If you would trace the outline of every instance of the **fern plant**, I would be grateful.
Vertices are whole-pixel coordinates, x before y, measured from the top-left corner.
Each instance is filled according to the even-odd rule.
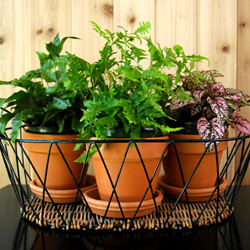
[[[60,55],[65,42],[68,38],[77,39],[74,37],[66,37],[60,40],[58,33],[54,40],[46,45],[47,53],[41,52],[37,52],[40,63],[40,68],[29,71],[19,78],[11,81],[0,81],[0,85],[10,85],[18,90],[7,98],[0,98],[0,108],[2,108],[0,115],[0,132],[4,134],[8,122],[12,120],[12,128],[11,137],[12,141],[16,140],[19,134],[19,130],[23,122],[29,126],[39,126],[54,127],[58,133],[69,132],[78,132],[83,124],[79,121],[82,115],[83,101],[89,96],[87,78],[83,72],[88,63],[82,59],[69,53],[65,55]]]
[[[181,74],[189,74],[195,65],[195,62],[199,62],[207,58],[195,55],[187,56],[184,52],[182,47],[177,45],[172,48],[162,47],[154,44],[150,36],[145,35],[149,32],[150,26],[150,22],[144,22],[140,23],[138,29],[131,33],[122,27],[116,32],[112,32],[107,29],[103,30],[96,23],[92,22],[93,28],[98,34],[107,41],[100,52],[100,59],[92,64],[89,64],[85,72],[89,79],[90,85],[91,99],[84,101],[85,110],[82,118],[83,126],[80,135],[81,139],[85,140],[92,136],[102,140],[108,140],[108,130],[115,128],[122,128],[130,139],[139,139],[143,130],[149,128],[154,129],[156,133],[166,134],[181,129],[177,127],[170,127],[165,122],[167,116],[165,112],[166,99],[179,97],[182,100],[190,99],[189,95],[183,91],[183,88],[179,84],[181,81]],[[173,68],[177,71],[175,80],[168,74],[168,70]],[[86,152],[78,161],[84,162],[86,156]],[[89,160],[96,150],[94,148],[89,155]],[[82,147],[80,143],[76,148]],[[147,67],[143,66],[147,63]]]
[[[197,131],[201,138],[202,139],[222,139],[224,135],[226,127],[229,126],[243,133],[250,134],[250,123],[238,113],[243,106],[250,107],[249,96],[245,93],[236,89],[230,88],[225,88],[221,83],[216,80],[217,77],[222,77],[223,75],[214,70],[206,70],[208,71],[193,72],[188,76],[182,76],[183,87],[188,95],[193,99],[184,101],[179,99],[175,99],[170,106],[169,110],[172,116],[177,121],[174,123],[184,127],[187,124],[192,124],[196,125]],[[209,146],[208,151],[211,151],[215,148],[213,143]],[[207,147],[210,142],[206,142],[203,144]]]

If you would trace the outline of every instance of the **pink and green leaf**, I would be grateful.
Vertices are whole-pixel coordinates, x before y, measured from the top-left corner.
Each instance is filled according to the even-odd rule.
[[[193,99],[197,101],[197,102],[201,102],[203,96],[205,95],[206,91],[204,90],[197,90],[195,91],[194,91],[192,95]]]
[[[214,116],[214,112],[212,111],[210,106],[207,106],[207,107],[203,109],[203,114],[202,112],[203,116],[204,117],[205,117],[209,120],[213,118]]]
[[[195,115],[200,113],[204,109],[203,102],[201,104],[199,101],[199,103],[192,105],[191,106],[191,114],[190,112],[191,117],[195,116]]]
[[[174,99],[176,100],[173,100],[171,105],[170,106],[170,110],[173,111],[175,110],[183,107],[190,104],[196,104],[196,102],[192,100],[185,100],[184,102],[179,99]],[[190,95],[191,93],[190,91],[186,91],[184,92]]]
[[[214,93],[218,93],[220,95],[224,95],[225,93],[225,89],[223,85],[219,82],[215,82],[217,83],[212,84],[210,90],[210,91]]]
[[[231,88],[227,88],[225,91],[225,96],[223,97],[234,101],[241,100],[245,100],[246,98],[246,94],[243,92],[236,89]]]
[[[208,96],[207,100],[211,107],[212,111],[216,114],[218,119],[221,124],[225,124],[223,123],[228,120],[229,116],[229,108],[226,101],[223,97],[216,97],[213,99],[209,97]]]
[[[209,121],[204,117],[203,117],[199,119],[197,123],[197,130],[202,140],[203,139],[208,139],[215,140],[222,139],[224,135],[225,131],[225,127],[221,125],[220,121],[216,118],[213,119]],[[205,147],[208,147],[208,152],[212,151],[214,148],[215,146],[213,141],[210,145],[210,142],[205,142],[203,143]],[[218,145],[220,141],[216,141],[216,145]]]
[[[231,119],[231,126],[235,129],[243,133],[250,134],[250,125],[249,121],[248,121],[239,114],[237,113],[231,113],[230,117]]]
[[[241,101],[239,100],[234,100],[236,101],[230,100],[228,100],[227,103],[229,107],[236,111],[240,111],[240,109],[242,105]]]

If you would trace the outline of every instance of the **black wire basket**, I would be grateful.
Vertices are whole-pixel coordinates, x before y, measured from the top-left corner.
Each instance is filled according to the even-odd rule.
[[[249,136],[239,134],[238,137],[223,139],[217,141],[211,140],[183,140],[159,139],[155,138],[151,140],[144,139],[138,140],[128,140],[98,141],[94,140],[82,141],[75,140],[71,141],[45,140],[29,140],[19,139],[13,144],[7,134],[5,135],[0,135],[0,146],[2,158],[8,174],[8,176],[20,205],[21,214],[25,219],[42,227],[57,229],[74,230],[106,229],[113,230],[158,229],[172,228],[179,229],[219,223],[227,218],[233,213],[235,201],[249,164],[250,158],[250,147]],[[56,146],[70,173],[71,170],[61,150],[60,145],[67,143],[87,143],[97,148],[99,154],[106,172],[109,176],[107,165],[101,154],[99,143],[125,143],[127,148],[115,181],[110,180],[113,190],[110,199],[106,201],[106,206],[103,215],[96,214],[93,210],[80,186],[81,181],[77,180],[72,176],[77,190],[76,195],[72,203],[63,204],[54,202],[49,190],[46,187],[46,179],[39,178],[42,184],[42,195],[39,199],[30,189],[30,183],[32,179],[30,171],[38,175],[36,169],[23,146],[24,143],[34,143],[34,148],[37,143],[45,143],[49,145],[45,170],[47,173],[48,169],[52,145]],[[162,202],[158,205],[155,195],[152,190],[152,181],[156,173],[161,167],[161,163],[164,155],[170,146],[174,147],[177,159],[179,159],[176,145],[179,143],[188,143],[192,142],[210,142],[206,149],[204,146],[204,152],[199,162],[194,166],[194,170],[186,182],[183,177],[183,187],[178,197],[174,199],[167,196],[159,186],[156,191],[164,196]],[[119,196],[116,191],[116,187],[126,159],[126,155],[131,147],[132,144],[135,147],[148,180],[148,184],[145,190],[145,194],[135,207],[134,214],[128,218],[124,215],[122,203],[119,200]],[[216,153],[218,141],[225,141],[230,142],[230,151],[229,147],[225,150],[226,158],[221,167],[217,160],[217,183],[206,201],[198,202],[189,201],[188,186],[198,168],[203,157],[207,154],[207,150],[210,144],[214,144]],[[153,143],[166,143],[166,146],[156,166],[152,176],[149,176],[145,167],[145,163],[138,146],[141,143]],[[143,205],[145,196],[148,191],[152,193],[154,207],[153,211],[146,215],[138,216],[138,213]],[[226,188],[223,192],[219,192],[220,184],[222,178],[227,178],[227,174],[231,168],[234,168],[234,175],[230,180]],[[120,218],[108,216],[112,205],[112,198],[114,195],[117,199],[116,203],[121,214]],[[86,160],[81,166],[81,173],[83,173],[88,164]],[[46,194],[51,199],[50,202],[45,201]],[[180,163],[179,170],[181,174],[184,172]],[[186,197],[185,201],[181,201],[184,196]],[[81,200],[78,199],[80,194]]]

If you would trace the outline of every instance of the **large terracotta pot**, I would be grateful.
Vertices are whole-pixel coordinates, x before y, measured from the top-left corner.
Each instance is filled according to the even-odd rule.
[[[149,184],[142,163],[135,146],[130,147],[128,152],[116,187],[116,191],[120,202],[132,202],[141,200]],[[104,143],[100,149],[102,155],[108,170],[113,183],[115,184],[122,162],[128,143]],[[149,178],[151,179],[161,155],[162,155],[167,145],[167,142],[154,142],[150,143],[137,143],[139,149]],[[99,193],[101,200],[109,201],[113,188],[112,188],[108,175],[98,152],[92,157],[92,161]],[[161,164],[159,166],[152,182],[153,193],[155,192]],[[149,188],[144,200],[152,199],[152,194]],[[163,139],[167,140],[168,136],[152,138],[150,139]],[[116,198],[114,194],[112,201],[116,201]],[[91,141],[97,138],[90,138]],[[110,138],[109,140],[118,140]],[[120,141],[125,139],[119,138]]]
[[[46,189],[61,190],[76,189],[77,187],[66,164],[57,147],[54,143],[50,154],[48,170],[46,181]],[[44,182],[46,165],[50,143],[31,143],[25,142],[24,147],[29,153],[29,157],[40,177]],[[77,151],[73,150],[76,143],[58,143],[59,146],[77,182],[79,183],[83,164],[74,162],[81,154],[85,149]],[[76,140],[76,134],[43,134],[31,133],[24,130],[23,133],[23,139],[28,140]],[[83,177],[80,186],[83,187],[87,176],[87,172],[88,166],[85,166]],[[42,184],[35,173],[35,181],[37,186],[42,187]]]
[[[201,161],[197,170],[196,171],[186,189],[205,189],[215,187],[217,180],[217,175],[216,158],[215,149],[211,152],[207,152]],[[183,173],[185,184],[188,181],[196,166],[200,160],[205,150],[205,148],[202,142],[177,142],[175,143]],[[168,189],[177,188],[175,189],[182,190],[179,188],[183,188],[183,182],[176,154],[173,146],[171,143],[167,156],[163,160],[163,166],[165,175],[161,180],[169,187],[164,190],[169,196],[176,199],[178,195],[173,197],[172,193],[168,193]],[[170,139],[175,140],[198,140],[200,139],[199,135],[181,134],[169,134]],[[217,147],[218,163],[220,164],[223,152],[227,148],[228,142],[226,141],[221,141]],[[227,129],[224,138],[228,138],[228,131]],[[186,200],[184,194],[181,200]],[[196,202],[200,199],[196,197]]]

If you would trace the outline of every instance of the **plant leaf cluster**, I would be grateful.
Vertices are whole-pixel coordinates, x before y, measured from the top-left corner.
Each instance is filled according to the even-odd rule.
[[[75,39],[77,37],[64,37],[61,41],[58,33],[53,42],[46,44],[47,53],[41,52],[37,52],[40,63],[40,68],[29,71],[18,79],[10,81],[0,81],[0,85],[10,85],[18,90],[7,98],[0,98],[0,108],[2,108],[0,116],[0,132],[4,134],[8,122],[12,120],[12,127],[11,138],[14,142],[19,134],[19,130],[23,121],[30,126],[37,126],[56,127],[59,133],[73,131],[77,132],[81,129],[82,123],[80,119],[82,115],[83,101],[89,96],[88,87],[88,82],[83,70],[87,67],[88,63],[82,59],[69,53],[65,55],[60,55],[65,42],[68,38]]]
[[[225,128],[229,125],[235,129],[246,134],[250,134],[250,123],[238,113],[243,106],[250,107],[249,96],[245,93],[236,89],[230,88],[225,88],[221,83],[216,81],[216,77],[221,77],[222,75],[217,70],[206,70],[208,71],[194,72],[188,76],[183,76],[182,80],[185,91],[193,99],[184,101],[178,99],[174,100],[170,106],[170,110],[178,125],[183,126],[186,124],[196,124],[198,133],[202,139],[222,139],[225,132]],[[212,151],[214,148],[213,142],[209,147],[208,151]],[[206,147],[210,142],[205,142]]]
[[[105,39],[105,43],[103,47],[100,51],[100,59],[92,64],[89,64],[85,75],[89,77],[91,98],[83,103],[86,109],[82,118],[83,126],[80,135],[81,139],[87,139],[93,135],[99,139],[108,140],[107,131],[112,128],[124,128],[125,132],[129,134],[131,139],[139,139],[143,128],[152,128],[157,132],[164,134],[179,130],[181,128],[170,127],[165,123],[167,116],[164,106],[168,105],[170,97],[173,99],[178,97],[182,100],[190,98],[179,84],[181,81],[181,75],[189,74],[193,69],[196,63],[207,58],[195,55],[187,56],[181,46],[175,45],[173,48],[161,47],[160,44],[154,45],[151,37],[147,35],[151,27],[149,22],[142,22],[136,30],[131,33],[122,27],[118,27],[118,32],[112,32],[108,29],[103,30],[96,23],[92,22],[93,28],[99,35]],[[174,68],[176,77],[174,80],[168,72]],[[85,161],[86,153],[78,160]],[[93,150],[89,155],[90,158],[96,150]]]

